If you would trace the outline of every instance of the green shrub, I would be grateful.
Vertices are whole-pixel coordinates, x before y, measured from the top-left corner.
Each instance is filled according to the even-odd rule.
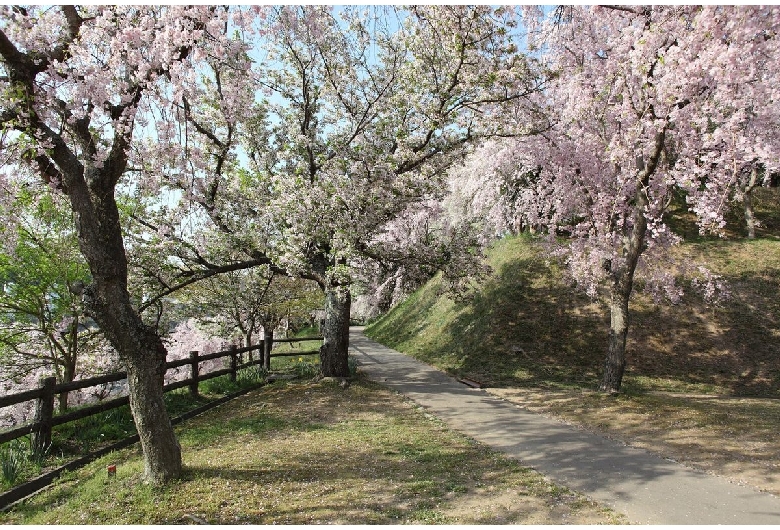
[[[239,371],[237,375],[237,382],[241,387],[252,386],[264,383],[269,372],[262,366],[257,365]]]
[[[77,454],[91,451],[97,446],[107,442],[119,441],[135,433],[135,425],[128,404],[117,408],[102,412],[55,427],[54,439],[58,445],[63,444],[71,447],[66,449],[67,454],[73,452]],[[65,440],[71,442],[66,444]]]
[[[0,467],[2,471],[2,480],[5,485],[12,486],[17,482],[22,472],[24,461],[24,448],[20,440],[13,440],[0,448]]]
[[[44,448],[39,447],[33,443],[32,435],[27,437],[28,453],[28,459],[38,471],[44,466],[44,463],[51,454],[52,446],[51,441],[48,446]]]
[[[236,391],[240,389],[240,386],[237,381],[231,381],[229,375],[225,375],[201,382],[199,386],[201,392],[205,394],[225,395]]]
[[[300,377],[314,377],[320,372],[319,362],[306,359],[299,357],[296,362],[291,366],[294,374]]]

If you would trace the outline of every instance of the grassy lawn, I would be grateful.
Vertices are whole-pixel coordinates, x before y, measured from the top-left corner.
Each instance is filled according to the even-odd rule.
[[[42,473],[65,464],[74,459],[122,440],[137,433],[129,407],[127,405],[57,426],[53,429],[52,444],[43,455],[32,454],[30,437],[26,436],[0,445],[0,493],[36,477]],[[258,386],[264,382],[268,374],[258,365],[239,371],[235,382],[226,375],[202,381],[199,388],[200,394],[194,398],[187,387],[165,393],[164,400],[170,417],[175,418],[196,408],[216,401],[231,393]],[[318,356],[306,355],[297,356],[272,358],[271,368],[274,374],[294,375],[300,377],[312,377],[319,372]],[[278,344],[273,352],[307,352],[318,347],[319,343],[315,341]],[[303,329],[299,336],[317,336],[316,329]]]
[[[0,445],[0,493],[8,490],[37,476],[97,450],[102,449],[136,434],[135,425],[128,405],[116,408],[54,427],[51,445],[44,454],[37,455],[33,453],[29,435]],[[218,400],[229,394],[243,389],[254,388],[264,381],[265,373],[254,366],[239,372],[236,381],[231,381],[227,375],[203,381],[200,385],[200,394],[196,397],[191,395],[188,388],[177,389],[166,393],[164,399],[169,416],[173,418]],[[309,362],[286,360],[276,363],[278,371],[290,373],[311,373]]]
[[[277,383],[252,392],[177,427],[183,450],[185,473],[180,481],[159,489],[141,483],[142,463],[137,448],[114,453],[61,479],[56,485],[1,516],[0,524],[168,524],[202,522],[213,524],[334,523],[343,524],[446,523],[589,524],[625,522],[618,516],[509,459],[450,430],[401,397],[360,378],[345,390],[332,383],[299,382]],[[106,470],[108,464],[117,464],[117,476],[109,477]]]
[[[434,279],[366,330],[368,336],[456,375],[480,381],[497,395],[533,410],[558,417],[613,438],[648,449],[673,459],[780,495],[780,444],[776,439],[780,421],[780,363],[777,346],[780,335],[780,240],[769,237],[752,241],[698,239],[679,248],[679,261],[704,263],[728,280],[732,296],[722,307],[710,308],[694,293],[678,305],[656,305],[648,295],[637,294],[631,302],[632,322],[628,340],[627,369],[621,396],[609,397],[594,391],[598,385],[607,344],[608,316],[606,309],[567,286],[555,266],[547,263],[543,249],[527,236],[499,240],[488,257],[493,273],[468,302],[456,303],[441,294],[439,279]]]

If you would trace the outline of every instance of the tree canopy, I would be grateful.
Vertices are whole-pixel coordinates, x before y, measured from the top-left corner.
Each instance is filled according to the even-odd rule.
[[[55,289],[81,280],[87,287],[63,291],[52,307],[81,291],[84,313],[93,317],[128,369],[132,406],[151,481],[164,483],[180,474],[181,454],[161,400],[165,349],[158,329],[168,296],[209,277],[222,289],[232,280],[252,292],[247,304],[257,304],[258,272],[315,281],[324,294],[326,314],[320,366],[324,375],[348,376],[347,350],[352,288],[357,284],[376,286],[379,300],[442,270],[457,291],[480,271],[480,247],[506,228],[546,230],[553,253],[564,260],[578,285],[609,303],[612,319],[603,391],[618,391],[624,367],[629,302],[636,269],[645,269],[657,292],[675,301],[681,292],[668,265],[666,250],[679,240],[664,221],[671,200],[682,193],[704,231],[720,231],[727,201],[749,195],[751,186],[779,169],[777,50],[780,9],[754,6],[562,7],[549,11],[457,5],[371,8],[299,6],[265,7],[168,6],[0,7],[0,188],[14,189],[16,167],[32,170],[38,178],[26,191],[0,197],[4,205],[55,190],[70,203],[74,237],[84,260],[76,273],[64,272]],[[19,220],[6,207],[2,212],[16,255],[44,263],[28,234],[19,239]],[[5,260],[2,275],[23,274]],[[705,274],[703,284],[712,290],[718,279]],[[34,278],[15,283],[32,287]]]
[[[610,344],[602,390],[618,391],[625,363],[625,340],[629,322],[628,305],[638,267],[657,296],[676,302],[683,293],[675,278],[686,266],[672,261],[667,250],[681,240],[666,224],[667,209],[678,194],[684,196],[702,231],[718,233],[725,225],[724,216],[731,198],[740,190],[737,184],[758,167],[774,170],[780,162],[778,87],[771,58],[778,58],[778,8],[711,6],[707,7],[667,6],[659,7],[559,7],[546,15],[526,9],[531,30],[529,44],[537,49],[553,76],[542,95],[549,128],[540,134],[484,146],[470,163],[485,169],[483,196],[489,199],[481,211],[489,213],[494,226],[533,226],[547,230],[552,253],[562,259],[575,282],[593,297],[601,297],[611,309]],[[698,279],[712,297],[720,281],[704,269]]]

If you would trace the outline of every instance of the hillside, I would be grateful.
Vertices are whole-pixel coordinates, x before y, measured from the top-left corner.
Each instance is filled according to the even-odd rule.
[[[633,320],[628,342],[628,363],[621,394],[614,396],[596,392],[606,348],[608,315],[606,310],[564,284],[559,271],[546,265],[541,247],[529,237],[507,238],[495,244],[488,256],[494,274],[478,289],[470,302],[456,303],[441,294],[441,282],[437,277],[366,330],[368,336],[456,375],[483,382],[489,392],[520,406],[640,448],[694,468],[780,495],[780,446],[777,442],[777,428],[780,423],[780,321],[780,239],[764,233],[761,240],[694,240],[678,249],[686,259],[702,261],[729,281],[733,298],[721,308],[708,308],[697,295],[687,296],[681,304],[655,306],[647,295],[636,295],[631,306]]]
[[[458,375],[474,379],[492,387],[526,387],[530,386],[596,388],[606,348],[608,314],[606,309],[566,285],[556,267],[548,267],[540,247],[528,236],[501,239],[489,252],[489,263],[494,273],[475,293],[470,302],[457,303],[440,294],[441,283],[437,277],[367,329],[368,336]],[[689,293],[680,305],[655,305],[647,295],[635,295],[631,307],[633,319],[628,341],[628,363],[623,387],[626,393],[660,390],[739,396],[780,397],[780,357],[776,340],[780,335],[780,241],[774,238],[753,240],[702,240],[685,244],[678,250],[686,259],[702,262],[729,281],[732,297],[722,308],[707,307],[699,296]]]

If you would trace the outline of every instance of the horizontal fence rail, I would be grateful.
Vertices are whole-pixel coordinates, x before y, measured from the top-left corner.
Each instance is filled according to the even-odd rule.
[[[0,444],[31,434],[33,447],[44,451],[50,446],[53,427],[74,421],[129,404],[129,396],[123,396],[105,400],[96,404],[54,416],[54,399],[55,395],[125,380],[128,374],[123,371],[57,385],[53,377],[43,379],[39,388],[0,397],[0,408],[11,406],[29,401],[37,400],[34,422],[0,432]],[[228,350],[202,355],[197,351],[191,351],[190,357],[166,362],[166,371],[190,365],[190,376],[186,379],[165,384],[162,389],[166,392],[180,388],[189,387],[192,395],[198,395],[198,386],[200,382],[226,375],[234,382],[239,371],[255,366],[262,365],[269,369],[271,357],[305,356],[318,354],[320,350],[293,352],[271,353],[273,343],[293,343],[324,340],[322,336],[287,339],[274,339],[271,333],[266,338],[255,345],[240,348],[233,346]],[[230,366],[223,369],[211,371],[204,374],[200,374],[200,363],[221,358],[229,358]],[[261,354],[258,358],[244,362],[242,354],[258,350]]]

